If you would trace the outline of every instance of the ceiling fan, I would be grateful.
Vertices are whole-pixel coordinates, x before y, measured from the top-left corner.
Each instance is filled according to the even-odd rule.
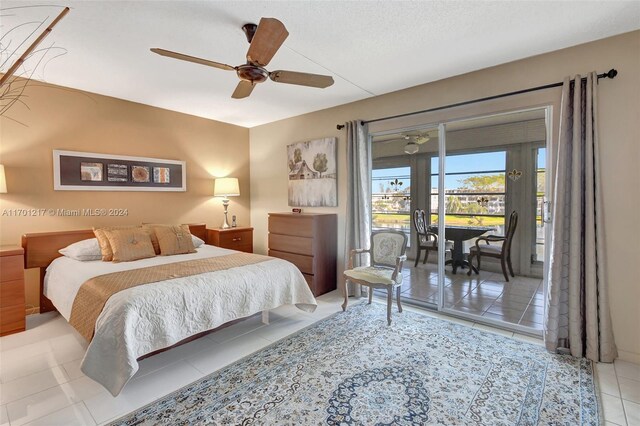
[[[160,55],[229,71],[235,71],[240,80],[231,98],[239,99],[248,97],[252,92],[256,84],[264,82],[268,78],[275,82],[321,88],[330,87],[334,82],[333,78],[329,76],[291,71],[279,70],[269,72],[264,68],[271,60],[289,34],[282,22],[274,18],[261,18],[259,25],[249,23],[245,24],[242,28],[250,45],[246,57],[246,63],[238,66],[233,66],[159,48],[150,48],[152,52]]]
[[[417,153],[419,150],[419,146],[425,143],[431,139],[428,132],[423,133],[405,133],[401,134],[401,138],[395,138],[387,140],[381,141],[381,143],[389,143],[401,141],[407,143],[404,147],[404,152],[411,155]]]

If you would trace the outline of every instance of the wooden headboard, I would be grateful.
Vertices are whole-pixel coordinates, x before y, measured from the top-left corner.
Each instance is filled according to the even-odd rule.
[[[22,246],[24,249],[24,262],[25,268],[40,268],[40,313],[56,310],[49,299],[44,296],[43,289],[45,271],[52,261],[62,255],[57,251],[73,243],[83,240],[96,237],[92,230],[75,230],[73,231],[65,231],[38,233],[31,233],[22,235]],[[189,224],[190,232],[194,235],[206,241],[206,224]]]

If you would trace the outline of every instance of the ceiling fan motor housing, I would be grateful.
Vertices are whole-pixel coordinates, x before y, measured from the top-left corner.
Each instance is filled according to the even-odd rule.
[[[246,23],[248,24],[243,25],[242,29],[246,36],[249,43],[251,43],[256,31],[258,26],[256,24],[250,23]]]
[[[237,74],[240,79],[252,82],[253,83],[260,83],[265,81],[269,77],[269,72],[263,68],[249,64],[237,66]]]

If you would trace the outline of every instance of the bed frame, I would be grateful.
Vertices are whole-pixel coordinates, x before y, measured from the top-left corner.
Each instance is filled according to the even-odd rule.
[[[39,291],[40,305],[40,313],[56,311],[56,309],[49,299],[44,294],[44,278],[46,269],[54,259],[63,256],[57,251],[73,243],[83,240],[95,237],[93,230],[88,229],[86,230],[64,231],[40,233],[30,233],[22,235],[22,246],[24,250],[24,263],[25,269],[34,268],[40,268],[40,287]],[[206,235],[207,233],[205,224],[188,224],[191,234],[200,238],[206,242]]]
[[[44,278],[46,270],[53,260],[61,256],[58,250],[78,241],[95,237],[93,230],[77,230],[73,231],[66,231],[39,233],[30,233],[22,235],[22,246],[24,250],[24,262],[25,268],[40,268],[40,288],[39,292],[40,302],[40,313],[48,312],[57,310],[50,300],[44,294]],[[202,332],[187,338],[169,347],[158,350],[140,357],[138,361],[197,339],[205,335],[237,323],[249,318],[245,317],[230,321],[212,330]],[[188,224],[191,234],[196,236],[207,242],[207,230],[205,224]],[[261,315],[263,324],[269,324],[269,310],[254,314],[251,317]]]

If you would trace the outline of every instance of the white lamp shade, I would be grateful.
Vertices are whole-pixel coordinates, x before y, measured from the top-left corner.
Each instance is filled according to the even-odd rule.
[[[238,178],[216,178],[214,182],[214,196],[221,196],[225,197],[232,196],[240,196],[239,185]]]
[[[7,189],[6,182],[5,174],[4,165],[0,165],[0,193],[7,193]]]

